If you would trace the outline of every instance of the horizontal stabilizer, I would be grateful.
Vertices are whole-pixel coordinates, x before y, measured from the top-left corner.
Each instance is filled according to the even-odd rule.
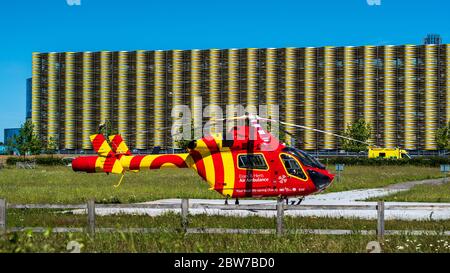
[[[107,141],[105,137],[101,134],[95,134],[90,136],[90,140],[93,146],[94,151],[98,153],[98,155],[104,157],[112,156],[115,154],[114,153]]]
[[[131,155],[131,153],[125,142],[121,136],[122,135],[119,134],[115,135],[109,136],[109,138],[113,152],[117,153],[115,154],[127,155]]]

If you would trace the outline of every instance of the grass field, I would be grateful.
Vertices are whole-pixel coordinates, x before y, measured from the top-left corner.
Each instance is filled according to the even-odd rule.
[[[9,209],[8,212],[8,226],[25,227],[86,227],[87,220],[86,215],[76,215],[55,210],[44,210],[40,209],[26,210]],[[181,219],[179,214],[169,213],[164,215],[155,217],[126,215],[100,216],[96,216],[96,226],[102,228],[108,228],[112,227],[123,228],[136,228],[141,227],[150,228],[154,227],[171,228],[181,228]],[[271,229],[275,229],[275,218],[260,217],[256,216],[246,217],[231,217],[215,215],[189,215],[189,227],[200,228],[244,228],[253,229],[258,228]],[[292,217],[286,216],[284,219],[284,226],[289,229],[338,229],[361,230],[376,230],[376,220],[350,219],[322,218],[314,217]],[[450,220],[440,221],[408,221],[388,220],[385,225],[386,229],[397,230],[417,230],[421,229],[430,230],[450,230]]]
[[[44,234],[20,233],[0,237],[0,252],[66,252],[65,247],[69,241],[76,240],[84,245],[83,252],[365,252],[365,246],[370,241],[376,240],[375,236],[368,236],[355,234],[342,236],[320,235],[286,235],[280,238],[270,235],[193,234],[185,235],[180,233],[136,234],[125,234],[120,232],[108,234],[98,233],[93,238],[86,234],[52,234],[50,231]],[[8,216],[10,225],[19,226],[41,226],[54,227],[58,226],[85,227],[86,223],[86,215],[56,214],[47,210],[11,210]],[[383,246],[384,252],[450,252],[449,238],[444,236],[386,236]],[[147,227],[176,228],[180,227],[180,216],[176,214],[168,214],[158,217],[134,216],[128,215],[97,217],[97,226],[122,228],[131,227]],[[285,217],[285,228],[315,229],[313,228],[327,229],[374,230],[377,222],[371,220],[316,218],[299,218]],[[198,215],[189,217],[189,226],[202,228],[211,227],[234,228],[275,228],[275,218],[251,217],[246,218]],[[417,229],[441,231],[450,229],[450,221],[386,221],[386,230],[408,230]]]
[[[108,234],[97,234],[93,239],[87,234],[55,234],[50,232],[42,234],[33,234],[29,232],[16,233],[0,236],[0,252],[66,252],[66,246],[69,241],[76,240],[84,245],[83,252],[364,252],[368,241],[376,240],[375,236],[353,235],[338,236],[324,235],[287,235],[280,238],[270,235],[241,235],[221,234],[185,235],[181,233],[135,234],[112,233]],[[0,169],[0,197],[7,199],[9,203],[82,203],[92,198],[101,203],[122,203],[139,202],[164,198],[220,198],[219,194],[208,190],[208,186],[193,171],[184,169],[166,170],[127,174],[121,187],[113,188],[120,177],[111,175],[74,173],[67,167],[40,167],[34,170],[18,170],[11,168]],[[413,166],[379,166],[375,167],[347,166],[342,176],[342,181],[333,185],[325,192],[378,187],[400,182],[440,177],[439,169]],[[35,227],[86,227],[86,215],[63,214],[54,210],[8,210],[8,226]],[[382,246],[385,252],[450,252],[449,238],[440,236],[387,236]],[[180,217],[174,213],[158,217],[121,215],[96,217],[96,227],[180,227]],[[370,220],[315,218],[297,218],[285,217],[285,228],[326,229],[375,230],[376,222]],[[190,217],[189,227],[258,228],[275,228],[274,218],[252,217],[247,218],[199,215]],[[421,229],[441,231],[450,229],[450,221],[386,221],[386,229],[404,230]],[[329,168],[334,171],[334,165]]]
[[[66,247],[68,242],[74,240],[82,244],[81,252],[201,252],[249,252],[253,253],[262,252],[281,252],[285,253],[294,252],[312,252],[316,253],[343,252],[366,252],[366,246],[368,242],[376,240],[376,236],[350,235],[333,236],[329,235],[290,235],[279,238],[274,235],[234,235],[226,234],[200,235],[196,234],[186,235],[179,233],[170,234],[166,233],[158,234],[130,234],[118,233],[98,234],[93,238],[86,234],[53,234],[49,232],[45,234],[34,234],[28,233],[12,234],[0,238],[0,252],[67,252]],[[382,244],[382,252],[450,252],[448,237],[436,236],[389,236]]]
[[[413,202],[450,202],[450,182],[442,185],[432,185],[434,186],[426,185],[421,185],[413,187],[410,191],[400,192],[399,193],[381,198],[376,198],[376,200],[396,201]]]
[[[198,175],[191,170],[185,169],[158,170],[138,173],[127,173],[122,184],[119,188],[112,187],[120,180],[118,175],[75,173],[68,167],[39,167],[34,170],[20,170],[12,168],[5,168],[0,170],[0,197],[5,198],[11,203],[82,203],[91,198],[95,198],[97,202],[108,203],[127,203],[138,202],[168,198],[222,198],[217,192],[208,190],[208,185],[200,179]],[[342,180],[333,184],[326,192],[366,188],[380,187],[395,183],[416,180],[440,177],[439,168],[408,166],[379,166],[375,167],[361,166],[347,166],[342,175]],[[330,170],[334,170],[334,166],[330,166]]]

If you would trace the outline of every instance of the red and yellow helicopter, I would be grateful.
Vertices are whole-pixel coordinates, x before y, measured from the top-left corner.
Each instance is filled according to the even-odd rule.
[[[193,168],[209,185],[211,190],[215,190],[226,197],[225,204],[228,204],[228,198],[236,198],[236,205],[239,198],[254,197],[278,197],[287,199],[289,197],[299,197],[298,205],[304,196],[324,190],[330,185],[334,177],[318,160],[301,150],[287,146],[279,141],[257,122],[264,118],[244,116],[247,121],[245,125],[233,127],[228,134],[233,137],[225,139],[222,134],[210,134],[200,139],[191,141],[188,145],[188,153],[176,154],[166,154],[132,155],[130,151],[120,135],[109,136],[109,143],[102,134],[95,134],[90,137],[94,149],[99,156],[82,156],[74,159],[72,165],[73,171],[90,173],[99,172],[122,174],[120,184],[126,171],[135,172],[139,171],[174,167],[181,168]]]

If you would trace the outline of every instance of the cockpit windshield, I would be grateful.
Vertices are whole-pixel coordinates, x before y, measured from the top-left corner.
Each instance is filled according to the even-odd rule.
[[[303,151],[295,148],[289,147],[287,147],[283,149],[283,153],[284,152],[290,153],[296,156],[304,165],[321,169],[325,169],[325,166],[316,159],[310,155]]]

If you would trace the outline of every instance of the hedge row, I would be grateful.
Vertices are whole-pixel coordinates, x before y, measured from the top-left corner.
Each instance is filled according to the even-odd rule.
[[[62,158],[56,157],[37,157],[33,158],[15,157],[8,157],[6,160],[6,164],[11,165],[16,165],[17,162],[31,163],[34,162],[39,165],[55,166],[56,165],[65,165]]]
[[[358,157],[336,157],[320,158],[320,162],[327,164],[334,164],[357,165],[373,166],[390,165],[410,165],[421,166],[438,167],[442,164],[450,164],[450,158],[435,156],[437,157],[417,157],[410,159],[391,159]]]
[[[320,158],[320,161],[325,164],[329,164],[334,165],[334,164],[357,165],[370,166],[393,165],[408,165],[423,166],[438,167],[442,164],[450,164],[450,158],[442,157],[417,157],[410,159],[385,159],[377,158],[377,159],[362,157],[328,157],[326,158]],[[16,162],[28,162],[30,163],[34,162],[39,165],[55,166],[56,165],[66,165],[63,159],[58,157],[37,157],[33,158],[13,157],[8,157],[5,162],[9,165],[16,165]]]

